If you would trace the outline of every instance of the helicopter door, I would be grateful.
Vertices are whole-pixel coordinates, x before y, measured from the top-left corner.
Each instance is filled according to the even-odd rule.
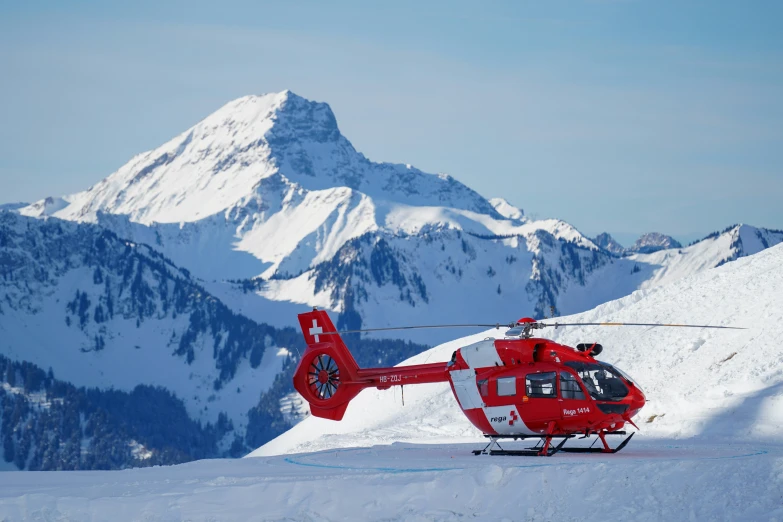
[[[565,420],[582,418],[587,414],[591,413],[591,401],[588,401],[584,392],[576,376],[566,371],[561,371],[559,377],[560,393],[558,399],[562,417]]]
[[[454,370],[450,372],[453,388],[462,409],[465,410],[482,407],[484,404],[482,398],[479,394],[479,390],[476,378],[476,374],[475,370],[470,369],[468,370]]]
[[[522,416],[525,421],[531,428],[538,429],[531,425],[531,423],[546,423],[560,418],[559,403],[557,399],[556,380],[556,372],[542,372],[525,375],[525,396],[523,397]]]

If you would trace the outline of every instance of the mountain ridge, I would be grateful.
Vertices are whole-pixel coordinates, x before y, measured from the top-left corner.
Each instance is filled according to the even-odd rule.
[[[760,241],[741,251],[736,241],[709,241],[698,248],[672,249],[677,243],[666,235],[642,236],[637,250],[612,251],[583,235],[577,228],[559,219],[530,219],[521,209],[500,198],[487,199],[445,174],[426,174],[410,166],[372,162],[358,152],[340,132],[335,115],[327,103],[313,102],[286,91],[258,96],[247,96],[230,102],[157,149],[139,155],[90,190],[62,198],[49,198],[20,210],[24,214],[94,222],[129,240],[150,245],[198,278],[238,310],[257,318],[272,313],[277,324],[295,325],[293,305],[320,306],[358,320],[386,325],[398,320],[416,320],[424,306],[433,317],[470,321],[480,314],[493,321],[511,306],[521,315],[579,312],[646,286],[659,284],[765,248]],[[463,296],[470,296],[471,307],[465,307]],[[767,246],[779,241],[774,234]]]

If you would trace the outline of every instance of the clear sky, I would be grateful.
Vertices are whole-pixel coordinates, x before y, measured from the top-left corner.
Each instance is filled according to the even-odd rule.
[[[269,2],[257,1],[9,2],[0,0],[0,202],[26,201],[83,190],[120,167],[134,155],[161,144],[235,97],[287,89],[331,105],[344,135],[371,160],[409,163],[429,172],[447,172],[488,197],[501,195],[533,216],[564,218],[589,235],[608,230],[626,245],[642,232],[661,231],[686,242],[739,221],[783,230],[783,2],[598,0],[479,2],[453,1],[398,1]]]

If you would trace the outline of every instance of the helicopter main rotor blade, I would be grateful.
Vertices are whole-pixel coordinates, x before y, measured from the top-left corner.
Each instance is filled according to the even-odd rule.
[[[384,331],[401,330],[426,329],[449,328],[471,327],[482,328],[510,328],[516,325],[512,323],[507,324],[503,323],[496,323],[494,324],[456,324],[434,325],[420,325],[412,326],[390,327],[365,329],[351,330],[347,330],[336,332],[324,332],[319,335],[333,335],[370,332]]]
[[[694,325],[688,324],[641,323],[602,322],[598,323],[547,323],[536,322],[532,323],[506,323],[484,324],[454,324],[432,325],[422,325],[391,327],[374,328],[366,329],[346,330],[335,332],[324,332],[319,335],[335,335],[372,332],[426,329],[455,328],[506,328],[523,327],[527,324],[534,325],[533,328],[576,326],[631,326],[654,327],[678,327],[724,329],[744,330],[747,328],[728,326]]]
[[[647,323],[634,323],[612,322],[599,322],[597,323],[537,323],[543,327],[554,327],[556,328],[566,326],[631,326],[654,327],[680,327],[699,328],[722,329],[726,329],[743,330],[748,329],[743,327],[725,326],[698,325],[686,324]]]

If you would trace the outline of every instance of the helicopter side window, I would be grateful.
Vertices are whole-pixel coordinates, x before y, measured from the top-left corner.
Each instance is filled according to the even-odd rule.
[[[482,397],[486,397],[488,394],[488,388],[489,388],[487,379],[482,379],[477,382],[478,389],[480,394]]]
[[[555,372],[547,372],[543,373],[530,374],[526,376],[526,395],[532,398],[555,398],[556,396],[555,388],[556,374]]]
[[[496,382],[497,382],[497,396],[512,396],[516,394],[516,380],[513,376],[508,378],[498,378]]]
[[[564,399],[573,399],[584,400],[585,396],[578,382],[574,376],[566,372],[560,372],[560,383],[561,397]]]

